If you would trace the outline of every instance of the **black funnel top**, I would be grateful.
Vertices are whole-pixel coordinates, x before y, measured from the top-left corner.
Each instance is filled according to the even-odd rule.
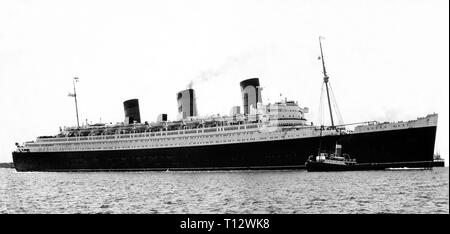
[[[240,82],[240,85],[242,89],[243,89],[248,86],[253,86],[255,87],[260,86],[259,79],[260,78],[249,78],[251,79],[247,79]]]
[[[125,119],[125,123],[128,124],[134,123],[135,120],[137,123],[141,123],[140,115],[139,104],[138,99],[131,99],[129,100],[128,100],[123,103],[124,105]]]

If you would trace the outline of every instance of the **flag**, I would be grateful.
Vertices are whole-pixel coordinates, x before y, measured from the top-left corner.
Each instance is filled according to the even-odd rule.
[[[79,78],[78,77],[74,77],[75,82],[79,82]]]
[[[75,94],[71,93],[69,93],[68,96],[71,97],[75,97]]]

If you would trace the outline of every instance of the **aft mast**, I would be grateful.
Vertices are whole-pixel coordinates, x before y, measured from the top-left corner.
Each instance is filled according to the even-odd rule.
[[[78,108],[77,101],[77,97],[75,83],[78,82],[79,78],[77,77],[73,77],[73,85],[74,93],[69,93],[69,95],[67,96],[74,97],[76,110],[77,124],[78,129],[80,127],[79,124]]]

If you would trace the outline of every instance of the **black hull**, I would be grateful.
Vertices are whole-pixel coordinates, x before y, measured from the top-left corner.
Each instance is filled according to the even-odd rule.
[[[216,145],[168,148],[103,151],[53,152],[13,152],[14,165],[17,171],[86,171],[109,170],[219,170],[264,169],[304,169],[308,156],[317,154],[320,137],[313,137],[300,139]],[[359,163],[377,163],[433,161],[436,127],[425,127],[397,130],[321,137],[322,149],[332,151],[337,141],[342,144],[343,152],[347,153]]]

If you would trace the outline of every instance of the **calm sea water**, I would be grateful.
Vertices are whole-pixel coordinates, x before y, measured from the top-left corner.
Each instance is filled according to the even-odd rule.
[[[33,172],[19,173],[12,169],[0,169],[0,213],[445,213],[449,214],[449,167],[423,171],[375,171],[353,172],[334,172],[278,171],[197,172],[87,172],[67,173]]]

